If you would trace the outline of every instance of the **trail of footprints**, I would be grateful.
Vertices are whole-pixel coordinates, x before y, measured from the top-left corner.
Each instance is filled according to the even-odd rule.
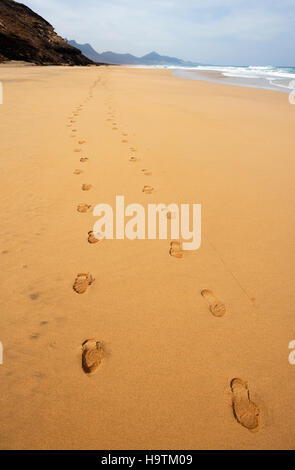
[[[109,122],[112,126],[112,130],[116,130],[115,131],[119,130],[118,124],[118,120],[115,115],[115,111],[111,105],[109,105],[108,108],[108,117],[105,122]],[[130,149],[129,162],[135,163],[139,161],[138,157],[135,155],[136,151],[136,148],[130,146],[129,151]],[[154,189],[152,186],[148,185],[144,185],[142,191],[145,194],[149,195],[153,193]],[[127,138],[129,133],[123,132],[121,134],[122,139],[121,142],[125,144],[129,142]],[[141,170],[141,174],[145,176],[151,176],[152,172],[149,170],[145,168]]]
[[[83,342],[81,353],[82,361],[81,365],[84,372],[88,375],[94,374],[101,364],[104,353],[104,347],[102,343],[96,339],[89,339]],[[85,294],[89,287],[93,284],[95,280],[91,273],[78,273],[73,283],[73,291],[79,295]],[[66,127],[71,127],[76,123],[80,113],[83,109],[83,104],[81,104],[75,108]],[[97,244],[102,238],[100,234],[89,230],[87,239],[89,244]],[[77,205],[77,212],[82,213],[88,213],[91,209],[91,204],[81,203]],[[77,144],[80,147],[74,148],[74,153],[82,153],[84,144],[86,144],[86,140],[78,140]],[[94,89],[98,81],[95,81],[90,89],[87,97],[84,101],[84,105],[92,98]],[[84,183],[80,186],[82,191],[90,191],[92,188],[92,184],[88,183]],[[87,156],[84,155],[79,158],[80,163],[85,164],[90,160]],[[71,131],[71,138],[77,138],[77,128],[72,128]],[[73,172],[74,175],[81,175],[84,171],[77,167]]]
[[[255,431],[259,429],[260,425],[260,411],[256,404],[251,400],[248,385],[245,381],[239,378],[233,378],[230,383],[232,412],[235,419],[239,424],[251,431]],[[82,368],[85,374],[90,375],[94,374],[101,364],[104,356],[104,346],[102,342],[96,339],[89,339],[84,341],[81,348]],[[200,294],[206,302],[211,313],[215,317],[223,317],[226,313],[226,306],[210,289],[203,289]],[[73,284],[73,290],[80,295],[85,293],[95,280],[93,276],[89,273],[78,273]],[[182,244],[178,241],[170,241],[169,255],[175,258],[181,259],[185,256],[182,248]],[[107,122],[110,122],[114,131],[119,131],[113,108],[109,106]],[[89,230],[87,237],[88,244],[95,244],[101,241],[102,235]],[[74,118],[78,117],[84,106],[80,104],[74,111],[69,120],[68,127],[72,127],[76,122]],[[81,203],[76,206],[79,213],[86,213],[90,211],[92,206],[89,204]],[[139,161],[136,155],[136,148],[130,147],[130,151],[129,162],[134,163]],[[153,193],[154,189],[151,185],[143,185],[142,193],[149,195]],[[97,80],[92,86],[89,91],[88,97],[83,101],[86,103],[92,98],[94,89],[97,83]],[[88,183],[83,183],[81,187],[83,191],[91,191],[92,185]],[[145,168],[140,171],[142,175],[148,177],[153,173],[149,170]],[[124,131],[121,142],[125,144],[128,143],[128,134]],[[173,212],[166,210],[166,216],[169,220],[175,218]],[[82,156],[79,161],[86,164],[89,160],[89,157]],[[73,173],[78,176],[84,172],[78,168]],[[76,137],[77,129],[72,129],[72,137]],[[86,140],[79,140],[78,143],[81,146],[85,144]],[[82,152],[82,148],[77,148],[73,151],[77,153]]]

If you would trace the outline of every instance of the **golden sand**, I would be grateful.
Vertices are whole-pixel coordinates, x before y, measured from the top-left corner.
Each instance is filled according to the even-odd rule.
[[[12,67],[0,67],[0,78],[4,87],[4,104],[0,106],[1,210],[1,295],[0,340],[3,345],[3,363],[0,367],[0,449],[292,449],[295,444],[295,366],[288,364],[289,342],[295,338],[294,155],[295,107],[288,103],[287,94],[175,78],[169,71],[120,68]],[[194,252],[184,252],[171,240],[105,240],[101,243],[88,242],[95,220],[91,209],[99,202],[114,204],[115,195],[124,195],[127,203],[202,203],[202,247]]]

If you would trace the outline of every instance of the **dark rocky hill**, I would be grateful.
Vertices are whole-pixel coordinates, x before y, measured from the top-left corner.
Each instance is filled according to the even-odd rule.
[[[45,20],[23,4],[10,0],[0,0],[0,61],[9,60],[18,60],[30,62],[41,65],[89,65],[93,63],[90,59],[84,56],[81,51],[68,44],[65,40],[56,34],[53,27]]]

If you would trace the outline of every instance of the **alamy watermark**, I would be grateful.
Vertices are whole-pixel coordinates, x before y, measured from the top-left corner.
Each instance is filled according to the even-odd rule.
[[[290,104],[295,104],[295,80],[293,80],[289,82],[289,87],[292,91],[289,94],[289,100]]]
[[[182,250],[196,250],[200,248],[201,242],[201,204],[180,204],[180,208],[175,202],[168,205],[161,203],[147,205],[147,214],[144,205],[136,203],[129,204],[125,208],[125,199],[123,195],[117,195],[115,205],[115,214],[111,205],[102,203],[95,206],[93,210],[93,215],[100,218],[94,223],[93,230],[93,235],[98,239],[114,239],[121,240],[125,238],[132,240],[138,239],[161,240],[168,239],[168,226],[170,229],[170,238],[174,240],[183,239]]]
[[[295,365],[295,340],[292,340],[289,344],[289,349],[293,349],[292,350],[289,355],[288,359],[290,364],[293,365]]]

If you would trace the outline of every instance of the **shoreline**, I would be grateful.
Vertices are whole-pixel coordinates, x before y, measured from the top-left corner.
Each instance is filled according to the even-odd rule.
[[[287,89],[281,86],[276,85],[272,84],[268,80],[256,79],[246,79],[235,77],[226,77],[221,73],[216,71],[190,70],[185,70],[177,69],[172,73],[176,76],[183,78],[189,79],[198,80],[226,85],[236,86],[263,90],[267,90],[285,93],[290,93],[291,89]],[[295,79],[295,73],[294,75],[294,81]]]
[[[144,65],[138,66],[131,65],[127,67],[149,70],[168,70],[172,71],[174,75],[183,78],[204,81],[211,83],[217,83],[235,86],[239,86],[249,88],[277,91],[279,92],[290,93],[295,88],[295,73],[286,72],[274,69],[273,72],[267,70],[267,67],[253,67],[253,71],[250,66],[248,67],[238,67],[228,66],[220,67],[209,66],[201,68],[194,67],[160,66],[155,65],[151,66],[146,66]],[[293,87],[290,85],[293,81]]]
[[[267,80],[262,78],[234,77],[230,77],[224,76],[221,72],[214,70],[205,70],[177,68],[178,67],[168,68],[159,68],[155,66],[150,67],[148,66],[139,66],[119,64],[92,64],[94,65],[80,66],[75,66],[80,68],[89,67],[95,67],[99,66],[108,67],[114,67],[149,70],[158,70],[171,71],[173,75],[180,78],[203,81],[211,83],[257,89],[262,90],[275,91],[289,94],[293,88],[287,88],[282,85],[272,83],[271,80]],[[19,67],[54,67],[56,66],[33,64],[29,62],[19,61],[6,61],[1,63],[0,64],[0,71],[2,68]],[[72,67],[74,66],[58,65],[57,67]],[[294,75],[294,83],[295,81],[295,73]]]

